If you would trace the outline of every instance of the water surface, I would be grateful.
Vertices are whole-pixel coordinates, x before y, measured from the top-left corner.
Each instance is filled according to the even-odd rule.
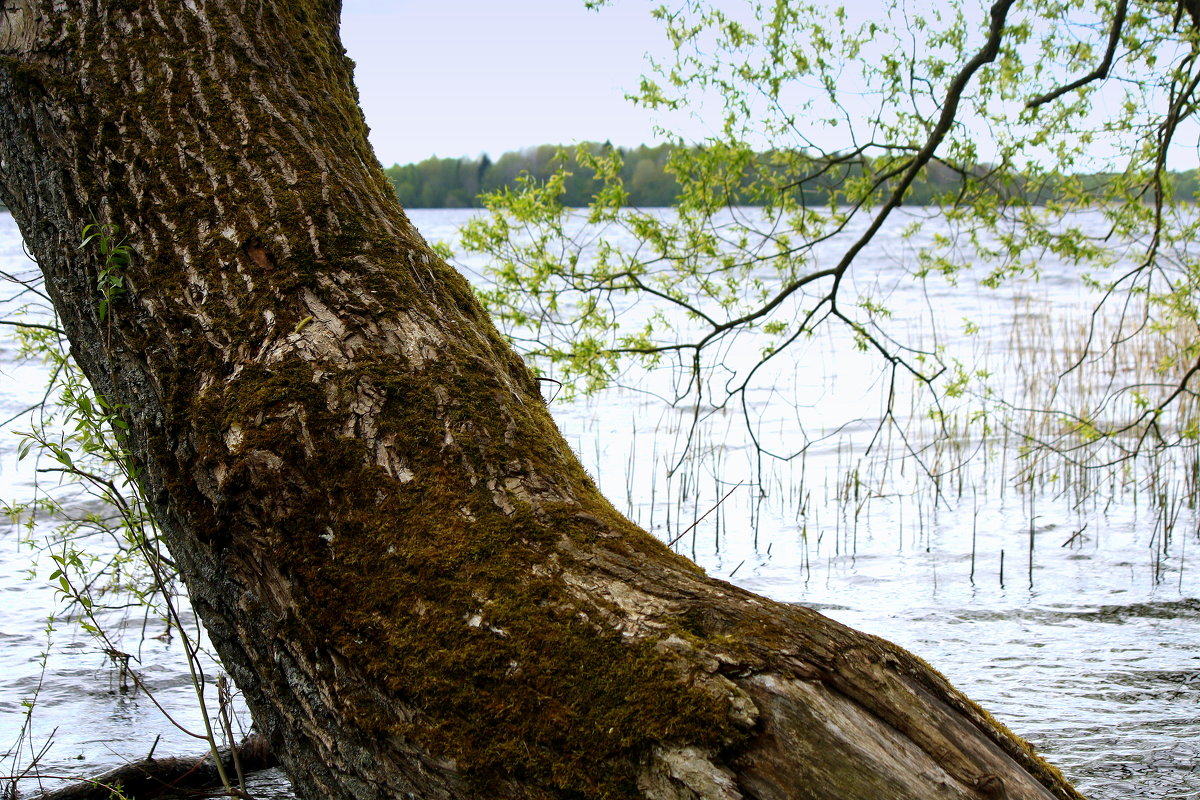
[[[1047,467],[1031,482],[1016,484],[1015,444],[998,426],[989,437],[964,431],[964,443],[905,458],[903,447],[865,452],[880,415],[878,365],[845,350],[846,342],[831,334],[788,361],[751,393],[752,418],[772,445],[805,453],[787,462],[762,460],[747,440],[743,416],[736,409],[712,412],[694,440],[692,459],[678,458],[694,416],[637,391],[622,390],[552,407],[564,433],[614,503],[664,540],[672,540],[729,495],[674,546],[715,575],[780,600],[812,605],[840,621],[899,642],[927,660],[1060,767],[1088,797],[1106,799],[1200,797],[1200,583],[1191,558],[1200,551],[1196,510],[1171,499],[1189,469],[1186,458],[1168,453],[1125,472],[1079,477]],[[43,745],[42,771],[55,775],[90,775],[147,753],[199,753],[204,745],[173,727],[143,693],[128,689],[106,655],[68,619],[58,619],[47,634],[47,617],[60,611],[44,558],[20,542],[28,532],[0,532],[0,749],[16,741],[32,699],[32,736],[7,763],[25,765]],[[1020,348],[1034,346],[1013,333],[1041,328],[1058,337],[1073,312],[1089,303],[1075,274],[1048,264],[1041,281],[1019,282],[1004,293],[985,295],[967,287],[916,284],[906,276],[900,218],[862,255],[857,281],[883,289],[896,309],[899,329],[926,336],[932,309],[946,344],[1014,381],[1032,367]],[[134,608],[108,614],[110,624],[130,630],[124,641],[156,699],[183,724],[196,730],[200,722],[178,640],[157,638],[163,627]],[[37,403],[46,377],[42,365],[19,362],[0,327],[0,420]],[[35,461],[16,461],[18,419],[0,435],[0,493],[15,500],[34,496]],[[430,240],[448,238],[469,211],[414,211],[411,218]],[[27,266],[11,218],[0,213],[0,263],[10,272]],[[273,771],[257,778],[252,791],[261,797],[289,798],[286,780]],[[949,333],[963,317],[977,321],[983,334],[966,341]],[[1096,492],[1082,494],[1067,485],[1094,481]],[[926,472],[943,474],[932,489]],[[966,453],[986,455],[959,466]]]

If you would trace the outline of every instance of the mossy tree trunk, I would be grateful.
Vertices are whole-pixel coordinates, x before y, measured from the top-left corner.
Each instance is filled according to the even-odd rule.
[[[336,0],[8,0],[0,17],[0,189],[39,263],[78,360],[98,391],[126,408],[132,451],[196,607],[224,661],[302,796],[329,798],[891,798],[1075,798],[1079,795],[1022,744],[911,654],[803,608],[772,602],[711,578],[623,518],[604,500],[558,433],[530,373],[496,333],[464,280],[435,256],[402,212],[372,153],[338,32]],[[105,319],[99,316],[98,256],[78,247],[82,228],[92,220],[118,225],[136,254]],[[414,107],[413,125],[439,124]]]

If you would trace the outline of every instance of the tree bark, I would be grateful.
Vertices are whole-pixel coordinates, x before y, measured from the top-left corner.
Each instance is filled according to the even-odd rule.
[[[301,796],[337,798],[870,798],[1078,798],[1063,778],[919,659],[886,642],[848,629],[808,609],[776,603],[712,578],[625,519],[601,496],[558,432],[527,369],[492,327],[463,278],[436,257],[399,207],[369,147],[338,25],[337,0],[6,0],[0,20],[0,192],[40,265],[77,359],[97,391],[124,407],[129,447],[198,614]],[[118,225],[136,255],[102,320],[98,254],[78,247],[82,228],[93,220]],[[397,31],[398,45],[430,31]],[[438,125],[414,107],[413,124]]]

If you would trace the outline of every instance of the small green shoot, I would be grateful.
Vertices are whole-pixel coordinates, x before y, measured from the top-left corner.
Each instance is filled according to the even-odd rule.
[[[97,277],[97,289],[102,297],[97,308],[101,323],[105,321],[113,300],[126,292],[125,279],[122,273],[131,264],[132,250],[123,239],[119,239],[120,227],[114,224],[93,222],[83,228],[79,249],[84,249],[94,242],[104,260]]]

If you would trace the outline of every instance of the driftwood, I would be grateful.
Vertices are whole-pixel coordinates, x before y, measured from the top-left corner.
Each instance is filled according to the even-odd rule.
[[[149,758],[127,764],[95,777],[84,779],[62,788],[37,795],[37,800],[111,800],[113,788],[119,788],[123,796],[131,800],[145,800],[211,788],[222,783],[210,753],[202,756]],[[244,772],[258,771],[276,765],[277,761],[266,738],[259,734],[252,734],[244,739],[236,748],[237,759]],[[234,748],[224,747],[218,751],[227,775],[235,775]]]

